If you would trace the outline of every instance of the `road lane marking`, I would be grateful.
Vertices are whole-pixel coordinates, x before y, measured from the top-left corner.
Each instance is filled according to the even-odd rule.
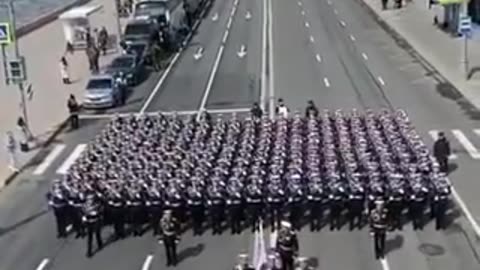
[[[267,6],[266,1],[262,1],[263,5],[262,31],[262,63],[261,84],[260,104],[260,108],[264,111],[265,111],[266,100],[267,82],[267,73],[266,75],[267,65]]]
[[[234,3],[235,6],[237,6],[239,2],[239,0],[235,0]]]
[[[368,56],[364,53],[362,53],[362,56],[364,60],[368,60]]]
[[[196,60],[200,60],[198,59],[202,58],[204,50],[204,49],[201,45],[197,50],[194,55],[194,59]]]
[[[273,50],[274,46],[273,39],[273,28],[272,1],[268,0],[269,5],[268,6],[268,16],[269,22],[268,27],[269,27],[268,31],[269,53],[269,70],[271,71],[269,75],[269,100],[270,104],[269,109],[269,114],[272,119],[275,115],[275,106],[274,101],[275,97],[274,86],[274,69]]]
[[[328,78],[325,77],[324,79],[324,83],[326,87],[330,87],[330,83],[328,79]]]
[[[378,76],[378,78],[377,78],[381,85],[384,86],[385,86],[385,82],[382,77]]]
[[[334,14],[337,15],[338,15],[338,12],[335,8],[334,10]]]
[[[329,0],[327,1],[328,5],[331,5],[333,3]]]
[[[298,3],[298,6],[302,6],[304,4],[300,1],[296,2]]]
[[[311,25],[307,22],[305,22],[305,27],[309,28],[310,26]]]
[[[322,62],[321,56],[318,54],[316,54],[316,59],[318,62]]]
[[[231,16],[233,17],[236,11],[236,7],[233,7],[231,12],[230,15]]]
[[[310,42],[314,43],[315,41],[315,40],[313,36],[310,36]]]
[[[50,261],[48,258],[46,258],[42,260],[40,264],[36,267],[36,270],[44,270],[46,266],[47,266]]]
[[[38,167],[37,165],[37,167],[33,173],[35,175],[40,175],[44,173],[55,159],[57,158],[66,147],[66,145],[62,144],[58,145],[55,146],[55,147],[48,155]]]
[[[149,270],[150,267],[153,259],[153,255],[148,255],[145,260],[142,266],[142,270]]]
[[[350,35],[350,39],[353,41],[355,41],[356,40],[354,36],[352,35]]]
[[[301,15],[305,16],[305,11],[303,9],[301,12]]]
[[[242,58],[246,56],[247,54],[246,46],[243,44],[242,44],[238,52],[237,51],[237,56],[240,58]]]
[[[233,22],[232,17],[230,17],[227,23],[227,29],[230,29],[232,22]]]
[[[218,13],[215,13],[212,17],[212,21],[216,22],[217,21],[219,16],[218,17]]]
[[[447,178],[451,187],[451,191],[454,198],[456,202],[461,209],[467,219],[470,223],[477,237],[480,237],[480,227],[472,214],[469,210],[465,203],[456,190],[449,179]]]
[[[441,131],[437,130],[431,130],[428,132],[430,136],[433,140],[435,142],[438,138],[438,133]],[[451,154],[449,157],[449,159],[456,159],[459,157],[455,154]]]
[[[229,34],[229,30],[226,30],[222,39],[222,43],[225,44],[227,40]]]
[[[123,117],[138,116],[143,115],[138,113],[124,113],[122,114],[109,114],[89,115],[81,116],[80,119],[110,119],[116,117]],[[180,115],[189,115],[196,114],[200,111],[194,110],[185,110],[183,111],[163,111],[149,112],[142,114],[144,115],[155,116],[159,114],[167,115],[171,115],[175,114]],[[233,108],[229,109],[208,109],[209,114],[233,113],[234,112],[240,113],[245,112],[249,112],[252,108]]]
[[[461,130],[456,129],[451,131],[456,138],[462,145],[469,154],[473,159],[480,159],[480,154],[477,149],[469,139],[465,136]]]
[[[58,174],[67,174],[67,173],[70,168],[81,155],[86,148],[87,146],[87,144],[81,144],[77,145],[73,152],[70,155],[64,162],[56,172]]]
[[[224,46],[222,45],[219,50],[216,58],[210,75],[207,84],[204,95],[201,101],[201,103],[199,109],[200,112],[204,110],[206,105],[207,100],[213,85],[213,84],[219,65],[224,50]],[[199,122],[201,115],[202,114],[198,114],[197,119]]]
[[[380,259],[380,260],[383,270],[390,270],[389,264],[388,263],[386,259],[384,258]]]
[[[346,23],[342,20],[340,20],[340,24],[344,27],[346,26]]]

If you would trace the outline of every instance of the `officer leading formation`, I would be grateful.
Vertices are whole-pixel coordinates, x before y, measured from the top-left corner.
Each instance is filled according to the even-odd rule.
[[[293,230],[299,230],[301,218],[308,218],[313,232],[329,222],[331,230],[340,229],[343,219],[348,219],[350,230],[366,224],[365,210],[374,210],[376,201],[383,201],[388,213],[387,220],[389,229],[401,229],[407,215],[415,229],[421,229],[425,223],[427,210],[436,218],[438,230],[446,226],[445,216],[451,188],[444,172],[445,160],[437,161],[423,142],[404,111],[383,110],[378,112],[368,110],[364,113],[354,110],[348,112],[341,110],[319,113],[312,101],[305,117],[298,112],[291,117],[267,118],[257,108],[251,116],[242,120],[233,115],[227,119],[220,117],[214,119],[206,112],[197,120],[193,117],[182,118],[177,115],[152,115],[117,117],[99,134],[63,179],[54,183],[48,197],[55,214],[59,238],[66,236],[66,226],[72,225],[78,237],[89,236],[89,254],[91,250],[92,235],[96,236],[98,246],[102,246],[100,230],[103,225],[113,225],[115,236],[120,239],[126,236],[126,226],[137,236],[141,235],[148,223],[156,236],[162,233],[160,221],[165,210],[170,210],[181,228],[190,222],[195,235],[203,234],[208,223],[216,234],[222,233],[222,224],[227,221],[234,235],[249,225],[253,231],[258,228],[260,219],[270,219],[272,230],[280,226],[280,220],[288,215]],[[88,214],[85,209],[91,200],[97,202],[88,210],[97,212],[97,220],[90,223],[81,219]]]

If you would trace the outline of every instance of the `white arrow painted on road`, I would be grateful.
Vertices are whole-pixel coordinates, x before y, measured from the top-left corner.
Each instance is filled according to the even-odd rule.
[[[245,17],[246,20],[250,20],[252,16],[250,12],[251,11],[247,11]]]
[[[238,57],[241,58],[245,57],[246,53],[247,54],[245,45],[241,45],[240,51],[238,52],[237,53]]]
[[[198,60],[203,57],[203,51],[204,51],[203,47],[199,47],[194,55],[194,59],[197,60]]]
[[[212,21],[214,21],[214,22],[218,20],[219,16],[218,17],[218,13],[215,13],[212,17]]]

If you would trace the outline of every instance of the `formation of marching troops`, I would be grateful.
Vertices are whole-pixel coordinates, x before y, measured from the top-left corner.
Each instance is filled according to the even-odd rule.
[[[421,229],[425,223],[426,212],[430,213],[437,220],[437,229],[445,228],[445,213],[448,207],[450,188],[448,180],[409,120],[404,111],[333,111],[319,112],[311,103],[306,116],[296,113],[292,116],[272,119],[253,113],[248,119],[240,119],[233,115],[227,119],[221,117],[214,119],[205,111],[198,121],[195,117],[183,118],[177,115],[152,115],[117,117],[95,138],[64,179],[54,182],[48,196],[56,217],[59,237],[66,237],[66,227],[71,224],[78,237],[88,235],[88,255],[91,255],[91,243],[94,235],[98,245],[102,246],[100,231],[103,225],[113,225],[116,238],[124,238],[128,231],[139,237],[147,226],[153,228],[154,235],[164,235],[165,227],[160,220],[167,209],[180,226],[190,222],[195,235],[202,234],[208,222],[215,234],[222,233],[222,224],[227,221],[233,234],[239,234],[246,225],[254,230],[258,229],[260,217],[270,219],[272,230],[280,228],[281,219],[288,218],[294,231],[300,229],[304,217],[308,218],[312,232],[318,230],[328,221],[332,230],[340,229],[346,217],[351,229],[365,225],[367,214],[376,209],[375,205],[381,203],[387,211],[386,226],[391,229],[401,229],[407,215],[415,229]]]

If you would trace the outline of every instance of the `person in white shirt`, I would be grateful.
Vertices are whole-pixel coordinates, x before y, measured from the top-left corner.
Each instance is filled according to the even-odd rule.
[[[277,104],[276,110],[276,114],[280,116],[280,117],[287,118],[290,111],[286,106],[282,98],[279,98]]]
[[[11,131],[6,132],[5,145],[8,154],[9,156],[9,168],[13,171],[17,172],[19,171],[17,167],[17,159],[16,155],[17,149],[17,143]]]

